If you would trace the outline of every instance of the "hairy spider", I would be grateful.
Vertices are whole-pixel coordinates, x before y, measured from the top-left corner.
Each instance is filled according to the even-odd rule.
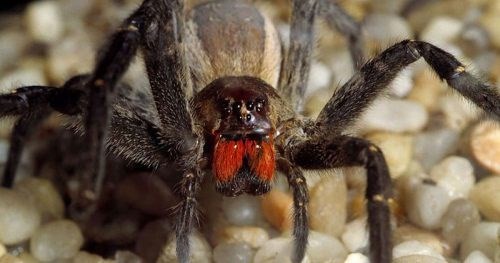
[[[197,213],[196,197],[204,174],[212,174],[218,191],[227,196],[236,196],[244,193],[259,195],[269,192],[276,169],[285,174],[293,191],[294,207],[294,249],[293,262],[300,262],[304,256],[308,237],[308,193],[302,169],[319,169],[361,165],[366,168],[368,179],[366,194],[370,242],[370,256],[373,262],[391,262],[390,216],[389,205],[392,195],[392,186],[386,162],[379,148],[364,139],[343,135],[343,131],[354,122],[367,107],[388,85],[403,68],[422,57],[448,84],[494,117],[500,117],[500,95],[495,87],[483,83],[467,72],[464,66],[451,55],[429,43],[407,40],[397,43],[363,65],[358,25],[334,3],[328,0],[294,0],[289,49],[282,58],[279,38],[271,22],[252,6],[244,2],[223,0],[204,3],[193,8],[185,19],[184,0],[144,0],[140,7],[126,19],[105,47],[93,73],[72,78],[60,88],[33,86],[17,88],[13,93],[0,96],[0,116],[20,116],[14,128],[8,162],[3,180],[3,186],[11,186],[25,137],[52,111],[78,116],[76,124],[84,130],[88,144],[82,153],[82,179],[77,204],[83,207],[98,197],[104,172],[104,155],[106,143],[110,150],[132,161],[154,167],[174,163],[183,174],[179,191],[182,198],[177,207],[176,237],[179,262],[188,262],[189,238]],[[310,66],[313,41],[313,27],[316,14],[323,16],[340,31],[348,36],[353,59],[360,69],[348,82],[338,89],[315,120],[303,119],[300,114]],[[144,55],[152,95],[144,94],[118,82],[140,47]]]

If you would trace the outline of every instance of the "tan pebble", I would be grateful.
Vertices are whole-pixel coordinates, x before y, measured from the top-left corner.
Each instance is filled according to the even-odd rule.
[[[488,33],[490,37],[492,43],[496,48],[500,48],[500,32],[498,29],[498,24],[500,24],[500,13],[490,12],[485,15],[482,16],[479,22],[484,28]]]
[[[310,226],[313,230],[337,237],[342,234],[346,222],[347,214],[347,189],[345,180],[343,174],[337,171],[331,170],[323,170],[323,179],[311,190],[310,195],[309,213],[310,217]]]
[[[245,226],[239,227],[234,226],[232,227],[227,227],[222,230],[223,240],[227,243],[234,243],[243,242],[249,245],[253,248],[258,248],[265,242],[269,239],[269,235],[265,229],[258,227]]]
[[[18,182],[14,187],[14,190],[18,192],[22,193],[28,197],[33,203],[37,208],[42,216],[42,221],[47,221],[57,219],[61,219],[64,215],[64,204],[62,198],[59,193],[51,182],[47,179],[31,177],[28,177]]]
[[[27,252],[23,252],[17,257],[24,263],[40,263],[40,261],[34,257],[31,253]]]
[[[0,244],[0,257],[2,257],[6,252],[6,247],[2,244]]]
[[[491,176],[484,179],[477,183],[472,190],[469,195],[469,197],[474,203],[478,208],[482,215],[484,215],[487,219],[495,221],[500,221],[500,176]]]
[[[25,263],[22,260],[16,257],[9,254],[6,254],[1,257],[0,258],[0,263]]]
[[[445,90],[446,84],[441,81],[438,76],[429,70],[421,70],[415,77],[415,87],[413,88],[408,96],[408,99],[418,102],[424,106],[428,111],[434,111],[438,108],[436,107],[440,94]]]
[[[472,153],[475,158],[482,166],[495,173],[500,175],[500,125],[491,121],[486,121],[480,123],[474,127],[471,134],[470,145]]]
[[[261,203],[262,209],[264,216],[273,226],[281,231],[291,229],[292,225],[293,200],[291,196],[285,193],[278,190],[271,190],[268,194],[264,195]]]
[[[442,255],[447,245],[435,234],[433,232],[420,229],[415,227],[411,225],[402,225],[396,229],[393,233],[393,241],[394,245],[407,241],[414,240],[418,241],[432,248],[432,249]]]
[[[394,179],[402,175],[407,169],[412,157],[413,147],[413,138],[408,135],[399,134],[395,133],[374,133],[367,136],[367,139],[374,143],[381,148],[388,165],[391,177]]]
[[[83,251],[79,251],[74,257],[72,262],[75,263],[105,263],[106,261],[101,256],[93,254]]]

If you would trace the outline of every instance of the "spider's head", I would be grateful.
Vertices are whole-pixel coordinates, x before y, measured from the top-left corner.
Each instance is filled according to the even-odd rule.
[[[275,130],[272,119],[269,91],[274,89],[258,78],[248,77],[224,77],[213,82],[197,95],[195,99],[198,104],[198,115],[202,115],[204,122],[205,128],[210,130],[211,141],[213,141],[212,158],[212,170],[217,183],[217,190],[225,195],[234,196],[244,193],[258,195],[269,191],[275,168],[275,152],[273,138]]]

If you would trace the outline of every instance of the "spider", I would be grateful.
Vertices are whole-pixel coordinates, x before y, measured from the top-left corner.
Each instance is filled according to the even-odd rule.
[[[88,145],[81,153],[82,179],[76,204],[84,207],[98,198],[104,173],[104,154],[106,148],[134,162],[153,167],[173,163],[182,173],[179,190],[181,201],[176,207],[177,215],[175,226],[178,260],[182,262],[189,262],[189,236],[196,220],[198,204],[196,198],[203,176],[212,174],[218,192],[228,196],[236,196],[241,194],[262,195],[270,190],[275,171],[279,170],[286,175],[293,194],[294,250],[291,261],[300,263],[305,254],[308,236],[308,193],[302,169],[320,169],[362,165],[367,171],[368,182],[366,191],[371,261],[376,262],[391,262],[391,243],[390,206],[392,195],[391,181],[383,154],[379,148],[367,140],[342,134],[387,86],[403,68],[423,57],[436,73],[452,87],[495,118],[500,117],[500,95],[495,87],[482,82],[466,71],[465,66],[448,53],[426,42],[407,40],[395,44],[364,64],[360,50],[359,27],[338,5],[328,0],[292,0],[290,46],[282,57],[280,40],[271,22],[248,2],[223,0],[206,2],[193,8],[185,19],[184,0],[144,0],[138,9],[124,21],[103,49],[92,74],[73,77],[60,88],[32,86],[18,88],[11,93],[0,96],[0,117],[19,116],[13,132],[8,160],[2,185],[11,186],[24,140],[35,127],[52,111],[76,117],[75,125],[83,130]],[[350,80],[336,91],[315,120],[303,118],[300,113],[310,67],[313,42],[313,25],[317,15],[323,16],[349,38],[352,55],[359,69]],[[152,94],[138,92],[118,81],[140,48],[143,53]]]

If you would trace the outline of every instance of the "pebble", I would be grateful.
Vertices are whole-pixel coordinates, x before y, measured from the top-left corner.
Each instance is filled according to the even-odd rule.
[[[439,258],[431,256],[425,255],[407,255],[409,256],[405,256],[397,258],[392,261],[392,263],[449,263],[443,258]]]
[[[450,128],[459,131],[463,130],[471,121],[476,120],[479,116],[481,112],[479,108],[459,94],[450,92],[440,98],[438,104],[440,110],[444,113],[445,117],[444,123]]]
[[[344,232],[341,237],[342,241],[350,252],[363,251],[363,249],[367,247],[369,238],[367,225],[366,224],[366,217],[362,217],[353,220],[346,225]]]
[[[471,134],[470,141],[470,147],[473,155],[478,162],[485,168],[493,172],[493,173],[500,174],[500,126],[493,121],[483,121],[474,127]]]
[[[5,69],[14,64],[18,61],[23,52],[29,43],[25,34],[24,34],[18,30],[7,29],[9,30],[4,30],[0,31],[2,38],[0,38],[0,71]],[[0,90],[4,87],[0,87]]]
[[[31,237],[40,224],[40,215],[35,207],[28,198],[10,189],[0,188],[0,230],[0,242],[6,245],[13,245],[25,241]]]
[[[25,251],[20,254],[19,254],[18,258],[24,263],[39,263],[41,262],[32,255],[32,254]]]
[[[231,263],[236,262],[247,263],[251,263],[253,258],[254,252],[251,247],[246,244],[242,243],[222,243],[215,247],[213,253],[213,258],[215,263]]]
[[[432,168],[430,171],[430,177],[441,187],[447,191],[451,198],[467,197],[475,182],[474,170],[472,165],[468,159],[457,156],[450,156],[443,160]]]
[[[428,114],[424,107],[417,103],[409,100],[378,98],[380,99],[375,100],[368,110],[362,115],[360,125],[365,132],[374,131],[383,131],[400,133],[407,132],[415,132],[421,130],[426,125],[428,118]]]
[[[108,262],[110,263],[113,261],[108,261],[103,259],[101,256],[93,254],[83,251],[79,251],[72,260],[72,263],[104,263]]]
[[[470,194],[470,198],[473,203],[477,206],[482,215],[483,215],[489,220],[496,221],[500,221],[500,176],[491,176],[486,178],[485,178],[475,185]]]
[[[209,244],[205,237],[201,235],[198,231],[194,231],[190,236],[190,240],[191,250],[189,257],[189,262],[204,263],[208,263],[212,262],[212,249]],[[163,249],[157,262],[158,263],[174,263],[178,262],[176,252],[176,239],[173,234],[169,240],[169,241]]]
[[[440,95],[446,88],[446,84],[440,80],[438,76],[435,73],[428,69],[418,71],[415,75],[415,88],[408,95],[408,99],[419,103],[425,107],[429,112],[435,111],[437,108],[437,103],[440,97]]]
[[[463,22],[457,19],[450,17],[445,16],[441,16],[435,18],[431,20],[424,30],[421,32],[420,37],[421,40],[428,42],[441,47],[448,43],[452,42],[459,37],[463,27]]]
[[[27,85],[40,85],[44,86],[48,83],[46,78],[43,72],[39,68],[33,67],[28,67],[24,68],[21,68],[5,73],[0,80],[0,93],[6,93],[11,91],[19,87]]]
[[[310,223],[310,228],[316,231],[337,237],[342,234],[345,226],[347,215],[347,189],[345,179],[343,174],[331,170],[331,176],[325,177],[310,190],[310,200],[309,207]]]
[[[354,71],[352,59],[350,52],[347,48],[340,48],[339,50],[335,50],[330,61],[328,65],[331,69],[333,73],[333,79],[332,83],[335,83],[337,88],[344,84],[354,75]],[[333,95],[333,92],[330,92],[328,99]]]
[[[455,151],[457,147],[459,139],[459,132],[455,130],[447,128],[432,130],[417,134],[414,140],[414,156],[426,170],[431,168],[446,156],[451,153]]]
[[[500,223],[496,222],[491,222],[483,221],[476,225],[470,229],[465,237],[463,242],[460,247],[460,257],[463,261],[470,253],[476,250],[480,251],[486,256],[491,259],[493,259],[495,254],[495,250],[497,245],[497,234],[500,227]]]
[[[413,32],[408,23],[404,19],[397,15],[385,14],[380,13],[380,14],[375,13],[369,15],[364,18],[363,26],[366,33],[366,37],[368,41],[373,41],[378,45],[384,48],[395,43],[397,40],[412,39],[413,37]]]
[[[140,257],[133,253],[129,251],[120,250],[115,253],[115,256],[113,262],[117,262],[136,263],[143,263],[143,261]],[[160,263],[162,262],[157,262]]]
[[[249,245],[253,248],[258,248],[262,246],[268,239],[269,241],[269,236],[268,232],[264,229],[259,227],[247,226],[231,226],[229,227],[225,227],[222,231],[222,242],[229,243],[244,243]]]
[[[456,199],[450,203],[446,212],[443,216],[441,223],[442,227],[441,233],[443,237],[452,248],[455,248],[459,243],[463,241],[466,235],[470,229],[480,222],[480,216],[478,210],[474,204],[470,201],[466,199]]]
[[[390,94],[395,96],[399,98],[402,98],[406,96],[412,89],[414,85],[413,80],[413,73],[412,66],[409,66],[401,71],[397,76],[389,85]]]
[[[64,215],[64,204],[62,198],[57,190],[54,186],[51,181],[43,178],[31,177],[26,177],[14,185],[14,190],[23,194],[29,198],[32,203],[36,206],[41,215],[43,223],[44,222],[56,219],[61,219]]]
[[[374,143],[381,148],[388,165],[390,174],[393,179],[397,178],[403,174],[406,170],[412,158],[413,148],[413,137],[409,135],[392,133],[384,133],[381,132],[377,133],[371,134],[366,137],[370,141]]]
[[[1,257],[7,252],[6,247],[2,244],[0,244],[0,257]]]
[[[343,260],[347,257],[348,251],[344,246],[337,238],[321,233],[314,231],[310,231],[309,236],[308,244],[307,253],[311,262],[324,262],[328,260]]]
[[[59,8],[58,1],[50,1],[47,0],[43,1],[39,1],[31,3],[27,8],[25,13],[26,17],[26,22],[28,31],[33,39],[44,43],[52,43],[58,40],[61,36],[64,30],[64,23],[62,20],[61,13]]]
[[[359,253],[352,253],[348,255],[344,263],[370,263],[370,261],[368,257],[363,254]]]
[[[441,220],[451,200],[446,190],[438,186],[425,183],[420,183],[413,188],[409,194],[409,198],[406,199],[406,211],[411,222],[425,229],[432,230],[436,229],[440,227]]]
[[[54,221],[44,225],[36,231],[30,241],[30,250],[34,257],[41,261],[52,261],[60,259],[69,259],[76,255],[76,254],[82,246],[84,241],[82,233],[78,226],[74,222],[67,220],[60,220],[58,221]]]
[[[5,254],[4,256],[0,257],[0,263],[25,263],[20,259],[16,257],[9,254]]]
[[[253,262],[256,263],[291,263],[292,247],[293,246],[291,238],[279,237],[275,238],[269,240],[265,243],[262,246],[255,254]],[[311,263],[311,261],[306,253],[304,258],[300,263]]]
[[[435,258],[444,260],[444,257],[437,252],[432,249],[432,247],[426,245],[418,241],[414,240],[409,240],[394,246],[393,251],[393,258],[396,259],[407,256],[412,255],[423,255],[430,256]]]
[[[236,197],[222,197],[222,209],[225,216],[229,223],[238,226],[251,225],[255,225],[263,220],[262,213],[267,217],[265,210],[261,212],[261,203],[257,197],[249,195],[243,195]],[[276,199],[272,199],[272,201],[277,201],[282,199],[279,198],[287,198],[280,195]],[[269,198],[275,198],[274,194]]]
[[[464,263],[494,263],[488,257],[484,255],[481,251],[476,250],[472,252],[471,252],[463,262]]]
[[[290,194],[274,189],[267,194],[263,196],[261,203],[262,208],[262,212],[267,221],[273,226],[279,230],[283,231],[291,229],[293,224],[292,220],[293,208],[293,200]]]
[[[500,11],[498,7],[497,8],[493,7],[487,7],[483,10],[488,10],[485,15],[483,15],[479,21],[480,23],[488,33],[492,44],[497,48],[500,48],[500,33],[498,30],[497,25],[500,24]],[[495,2],[497,1],[492,1],[490,5],[497,5],[499,4]]]
[[[404,225],[400,226],[394,230],[393,235],[393,244],[397,245],[404,242],[413,240],[421,243],[431,248],[436,252],[440,254],[444,254],[444,247],[447,245],[443,243],[437,235],[430,231],[423,230],[415,227],[409,224]]]
[[[312,118],[316,118],[329,100],[332,97],[333,93],[331,90],[327,89],[320,89],[313,92],[312,92],[310,96],[306,101],[304,107],[304,114]]]
[[[307,89],[305,95],[306,96],[307,96],[315,91],[323,88],[327,88],[330,83],[330,81],[332,77],[332,73],[329,67],[328,67],[324,64],[320,62],[312,62],[311,66]]]

